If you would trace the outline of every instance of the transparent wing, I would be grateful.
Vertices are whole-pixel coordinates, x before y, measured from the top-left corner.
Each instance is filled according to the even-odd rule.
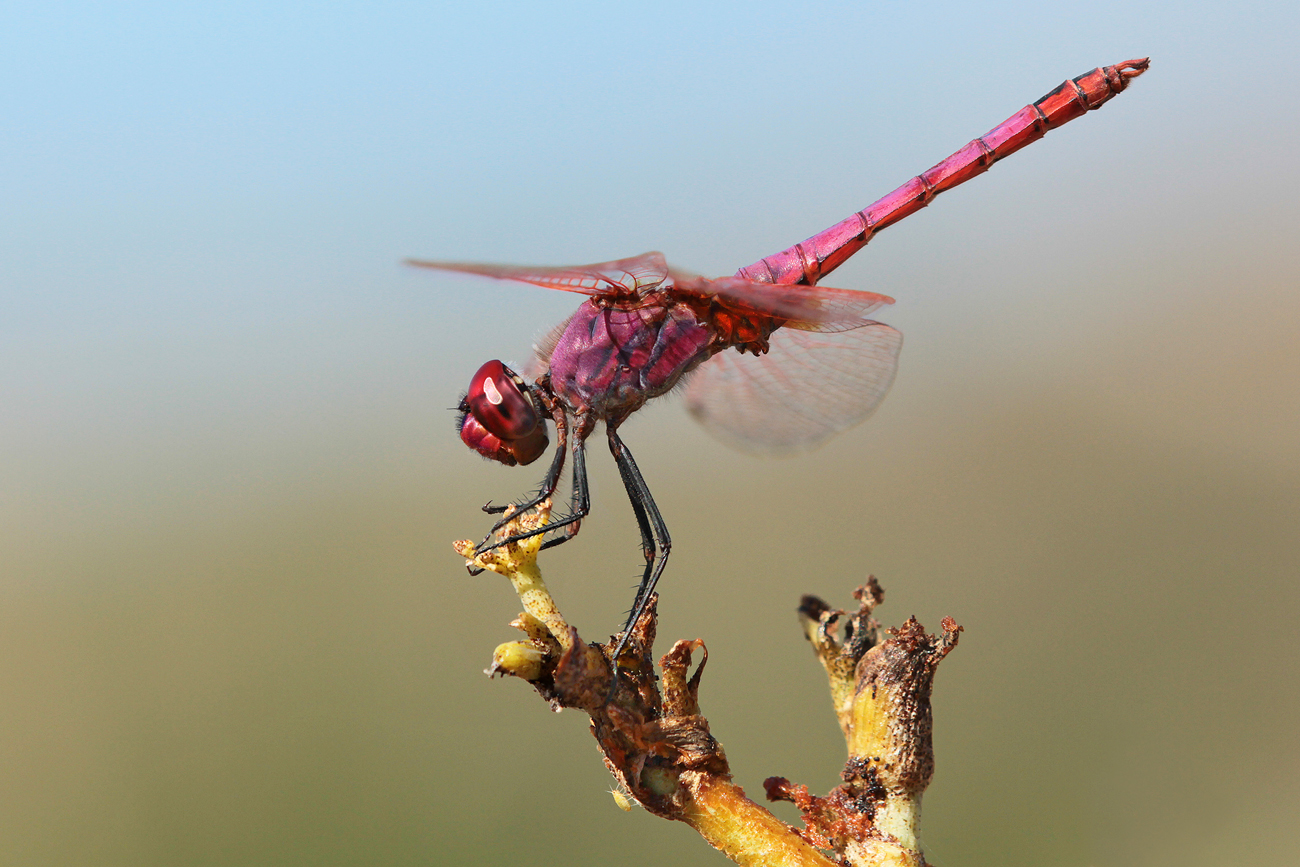
[[[589,265],[560,267],[538,266],[521,266],[485,263],[446,262],[408,259],[407,264],[420,267],[471,274],[529,283],[543,287],[594,295],[607,293],[628,294],[638,293],[658,286],[668,275],[668,269],[662,253],[652,251],[630,258]]]
[[[855,329],[830,333],[780,329],[771,335],[769,353],[758,356],[723,350],[702,364],[687,384],[684,397],[688,410],[710,433],[729,444],[752,453],[777,454],[815,447],[836,433],[866,419],[882,401],[894,378],[903,335],[884,323],[871,322]]]
[[[743,311],[753,311],[787,320],[783,327],[809,331],[844,331],[863,327],[872,321],[866,317],[881,306],[893,303],[894,299],[877,293],[817,286],[760,283],[737,277],[705,278],[672,269],[670,273],[677,290],[717,296],[727,305]]]

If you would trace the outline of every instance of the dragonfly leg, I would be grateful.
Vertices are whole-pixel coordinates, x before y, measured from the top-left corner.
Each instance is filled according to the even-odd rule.
[[[550,539],[543,543],[541,550],[556,546],[576,536],[581,526],[581,519],[590,513],[590,498],[587,473],[585,463],[585,440],[576,438],[573,451],[573,487],[569,515],[547,526],[547,530],[563,528],[563,534]]]
[[[617,644],[612,659],[617,660],[626,646],[631,634],[631,628],[643,613],[665,567],[671,548],[671,540],[668,530],[632,455],[614,429],[607,426],[610,450],[614,457],[634,511],[641,534],[646,567],[632,607]]]
[[[536,494],[524,501],[518,503],[494,506],[490,502],[482,507],[482,511],[492,514],[502,514],[513,506],[512,515],[534,508],[553,495],[557,487],[563,468],[569,431],[568,418],[564,406],[550,394],[549,374],[540,379],[529,391],[539,411],[547,410],[556,426],[557,444],[552,463]],[[495,522],[490,533],[479,546],[481,552],[493,533],[498,532],[510,521],[511,517],[503,517]]]
[[[536,493],[524,501],[514,504],[511,516],[503,517],[497,520],[492,527],[492,533],[497,532],[517,514],[535,507],[553,495],[558,485],[565,461],[567,431],[562,427],[557,427],[557,447],[551,464]],[[483,511],[492,514],[503,514],[509,505],[493,506],[489,504],[483,507]]]
[[[570,514],[530,531],[494,540],[491,533],[474,551],[478,555],[506,544],[530,538],[563,528],[564,534],[543,544],[542,548],[551,547],[577,535],[581,520],[591,511],[585,462],[585,436],[579,435],[574,437],[572,446],[574,489]],[[556,470],[554,478],[550,472],[543,484],[544,494],[521,506],[519,511],[536,506],[553,493],[558,484],[558,470],[563,464],[563,458],[558,454],[552,466]],[[508,519],[499,521],[493,530],[493,534],[507,523]]]

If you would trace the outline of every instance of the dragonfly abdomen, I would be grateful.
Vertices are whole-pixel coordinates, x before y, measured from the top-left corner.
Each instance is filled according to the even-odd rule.
[[[996,162],[1043,137],[1049,131],[1098,108],[1125,89],[1129,81],[1146,70],[1150,62],[1145,58],[1096,69],[1067,81],[1031,105],[1025,107],[985,135],[974,140],[927,171],[915,177],[861,211],[794,246],[739,270],[738,277],[758,282],[795,285],[814,285],[868,243],[874,234],[928,205],[937,195],[987,171]]]

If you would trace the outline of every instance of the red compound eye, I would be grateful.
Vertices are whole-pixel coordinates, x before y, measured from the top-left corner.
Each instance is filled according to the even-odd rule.
[[[549,443],[546,427],[522,379],[498,360],[485,363],[474,376],[461,408],[464,413],[460,421],[460,437],[468,446],[488,458],[508,465],[529,464],[545,451]]]
[[[505,442],[526,438],[540,423],[539,415],[521,378],[497,359],[484,364],[473,377],[466,396],[469,412],[489,432]]]

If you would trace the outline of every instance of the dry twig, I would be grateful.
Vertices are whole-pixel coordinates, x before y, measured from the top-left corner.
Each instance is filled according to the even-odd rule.
[[[657,816],[689,823],[711,844],[739,864],[778,867],[801,865],[892,865],[925,867],[916,832],[921,796],[934,771],[929,697],[937,664],[956,644],[960,627],[945,617],[942,636],[929,636],[913,617],[898,629],[883,630],[871,615],[884,596],[874,577],[855,592],[860,608],[851,616],[807,595],[798,609],[804,629],[828,675],[832,699],[849,750],[842,783],[822,798],[780,777],[765,781],[767,799],[792,801],[802,812],[806,828],[794,829],[751,800],[732,781],[727,759],[699,706],[699,689],[708,654],[702,640],[679,641],[658,661],[663,676],[658,680],[649,657],[655,637],[657,599],[653,599],[635,625],[622,657],[611,661],[612,645],[587,644],[563,618],[548,591],[536,563],[541,535],[473,556],[472,542],[454,545],[471,566],[508,576],[526,610],[512,623],[527,637],[497,647],[488,673],[514,676],[528,681],[555,708],[580,708],[590,716],[592,731],[621,790]],[[520,514],[500,531],[505,538],[546,524],[550,503]],[[701,658],[693,673],[689,671],[696,651]]]

